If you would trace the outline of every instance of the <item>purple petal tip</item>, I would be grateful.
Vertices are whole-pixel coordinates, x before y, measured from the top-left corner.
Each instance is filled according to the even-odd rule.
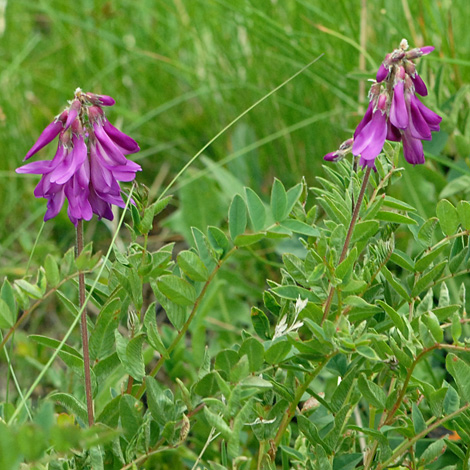
[[[433,46],[425,46],[421,48],[420,49],[423,55],[426,55],[434,51],[435,47]]]

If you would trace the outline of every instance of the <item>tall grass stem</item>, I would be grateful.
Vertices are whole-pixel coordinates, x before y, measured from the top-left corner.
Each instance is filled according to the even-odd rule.
[[[85,390],[87,406],[88,423],[91,427],[94,423],[93,398],[92,396],[91,379],[90,360],[88,339],[87,320],[87,311],[85,305],[86,299],[85,280],[85,276],[83,272],[79,272],[79,306],[81,310],[81,332],[83,351],[84,366],[85,386]],[[83,252],[83,221],[80,219],[77,224],[76,231],[76,244],[77,258]]]

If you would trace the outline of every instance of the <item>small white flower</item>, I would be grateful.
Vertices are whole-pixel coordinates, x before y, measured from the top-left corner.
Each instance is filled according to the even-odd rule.
[[[301,299],[300,294],[296,301],[295,308],[295,314],[298,315],[306,306],[308,302],[308,300],[307,298],[303,300]]]
[[[305,308],[309,300],[307,299],[302,300],[299,295],[294,308],[294,318],[290,327],[287,323],[287,315],[284,315],[276,326],[274,334],[273,339],[274,340],[291,332],[297,331],[303,325],[303,321],[297,321],[299,313]]]

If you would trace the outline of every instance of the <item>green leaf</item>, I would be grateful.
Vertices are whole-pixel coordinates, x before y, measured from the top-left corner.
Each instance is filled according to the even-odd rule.
[[[316,468],[320,470],[332,470],[332,468],[331,464],[323,447],[317,444],[315,448],[315,454],[317,463],[317,467]]]
[[[445,415],[451,414],[458,410],[460,403],[460,399],[459,395],[455,389],[451,386],[449,386],[446,393],[443,404],[443,410]]]
[[[218,228],[213,226],[208,226],[208,237],[209,241],[216,252],[222,258],[230,249],[230,243],[227,237],[222,230]]]
[[[293,232],[309,236],[318,237],[320,236],[320,232],[315,228],[310,225],[306,224],[306,223],[296,219],[286,219],[280,223],[281,227],[285,228]]]
[[[357,247],[354,247],[349,253],[345,259],[339,264],[335,271],[335,277],[343,281],[348,281],[353,269],[356,260],[358,255]]]
[[[440,325],[440,323],[436,315],[432,311],[428,311],[420,317],[425,325],[426,325],[429,331],[432,335],[436,343],[442,343],[444,338],[444,334],[443,330]]]
[[[425,430],[427,426],[424,418],[416,403],[412,402],[412,420],[415,433],[416,434],[418,434]]]
[[[447,240],[443,244],[437,247],[431,251],[427,252],[419,259],[415,263],[415,272],[421,272],[425,270],[439,255],[443,250],[445,250],[449,243]]]
[[[245,192],[248,209],[249,214],[253,231],[257,232],[262,230],[264,228],[266,219],[266,212],[265,205],[256,193],[249,187],[245,187]]]
[[[158,352],[167,359],[169,356],[161,338],[157,326],[155,309],[156,307],[156,302],[153,302],[148,308],[145,314],[144,321],[144,325],[146,330],[147,336],[148,341],[152,348]]]
[[[457,207],[457,211],[459,218],[460,223],[465,230],[470,230],[470,202],[461,200],[458,204]]]
[[[310,291],[301,287],[292,285],[287,285],[285,286],[279,286],[271,289],[273,293],[280,297],[292,300],[296,300],[300,296],[302,300],[307,299],[311,302],[317,302],[320,300],[317,295]]]
[[[254,330],[262,339],[270,339],[271,336],[270,331],[270,323],[268,318],[263,311],[256,307],[252,307],[251,312],[251,318]]]
[[[203,262],[196,253],[188,250],[185,250],[178,253],[177,260],[178,265],[183,272],[192,280],[198,282],[205,282],[209,276],[209,272]]]
[[[214,365],[215,369],[223,371],[228,374],[234,365],[238,362],[240,358],[239,353],[231,349],[227,349],[219,352],[216,357]]]
[[[260,369],[263,363],[264,349],[262,344],[257,340],[251,337],[246,339],[242,344],[239,351],[239,356],[247,355],[250,369],[250,372],[255,372]]]
[[[41,335],[30,335],[29,338],[39,344],[43,346],[48,347],[54,350],[58,349],[58,348],[61,343],[62,342],[52,338]],[[67,353],[78,358],[82,359],[82,355],[74,348],[66,344],[63,344],[61,350],[62,351]]]
[[[356,223],[351,240],[352,245],[353,244],[359,241],[367,239],[376,234],[378,230],[380,225],[378,221],[372,220],[363,221]]]
[[[192,233],[197,249],[199,255],[208,270],[212,270],[217,264],[215,257],[213,254],[206,236],[196,227],[191,228]]]
[[[297,201],[298,201],[302,194],[302,192],[304,188],[304,184],[302,183],[298,183],[287,191],[287,215],[292,211]],[[305,184],[305,180],[303,179],[303,180]]]
[[[127,360],[128,372],[134,379],[140,381],[144,378],[145,374],[145,369],[143,356],[142,349],[145,338],[143,334],[139,334],[130,340],[126,348],[126,356]]]
[[[142,349],[144,338],[144,334],[138,334],[134,339],[129,340],[121,335],[118,330],[115,330],[116,350],[120,360],[127,374],[128,374],[138,381],[142,380],[145,374],[145,369],[143,360]]]
[[[281,363],[287,356],[291,350],[292,346],[287,339],[283,337],[276,340],[272,342],[265,352],[264,356],[266,361],[267,362],[272,365]]]
[[[228,446],[227,450],[229,456],[235,459],[236,457],[240,456],[240,439],[242,435],[242,429],[248,419],[250,413],[253,406],[252,400],[248,400],[243,406],[237,414],[234,420],[232,425],[231,434],[228,441]]]
[[[395,212],[387,211],[379,211],[376,215],[376,219],[383,221],[401,224],[417,225],[417,222],[413,219],[409,217]]]
[[[357,468],[357,464],[363,459],[363,453],[347,453],[345,454],[340,454],[335,456],[333,464],[333,470],[353,470]]]
[[[470,382],[468,379],[470,376],[470,366],[465,362],[453,353],[449,353],[446,358],[446,367],[447,371],[451,374],[455,381],[460,392],[460,396],[465,403],[470,403]]]
[[[203,376],[195,385],[194,392],[203,397],[208,397],[213,396],[219,391],[219,387],[217,377],[217,371],[212,371]]]
[[[44,265],[47,280],[49,284],[53,287],[57,286],[61,279],[58,265],[54,257],[49,253],[46,257]]]
[[[428,246],[432,245],[432,239],[435,228],[438,222],[438,218],[437,217],[433,217],[429,219],[421,226],[421,227],[418,232],[418,239],[420,240]]]
[[[204,416],[208,422],[210,426],[214,427],[218,431],[219,431],[226,440],[230,440],[232,435],[232,431],[221,416],[214,413],[207,408],[209,407],[204,407],[203,412],[204,410]]]
[[[242,197],[238,194],[236,194],[231,203],[229,210],[229,228],[230,236],[233,241],[240,235],[244,233],[246,228],[247,222],[247,211],[245,203]]]
[[[273,217],[276,222],[280,222],[286,218],[288,214],[287,211],[287,194],[285,189],[281,181],[275,178],[272,188],[271,195],[271,209]]]
[[[368,380],[364,374],[361,374],[358,380],[358,386],[359,390],[368,403],[378,410],[382,410],[385,409],[386,395],[383,389],[372,381]]]
[[[158,383],[155,378],[148,376],[145,378],[146,392],[148,407],[153,418],[160,426],[164,427],[167,422],[173,421],[176,417],[174,400],[168,395],[171,395],[171,391],[163,391],[161,387]]]
[[[451,332],[453,340],[454,343],[458,343],[461,335],[462,333],[462,325],[460,320],[460,316],[458,313],[454,312],[452,317],[452,321]]]
[[[412,206],[402,201],[387,195],[386,195],[384,199],[383,205],[391,208],[406,211],[416,211],[416,209]]]
[[[194,304],[197,297],[195,289],[189,282],[174,275],[162,275],[157,281],[158,289],[170,300],[181,306],[188,306]]]
[[[411,294],[413,297],[420,294],[424,290],[428,287],[430,283],[436,279],[437,277],[441,275],[447,264],[447,260],[443,260],[432,268],[429,272],[422,276],[418,278],[412,290]]]
[[[380,359],[376,352],[370,347],[366,345],[360,345],[358,346],[357,346],[356,350],[359,354],[368,359],[374,361],[380,361]]]
[[[256,243],[266,237],[266,233],[262,232],[261,233],[241,234],[236,237],[233,241],[235,246],[241,247],[250,245]]]
[[[6,328],[4,329],[10,328],[15,324],[16,318],[15,314],[10,309],[9,305],[0,296],[0,328]]]
[[[48,397],[50,400],[60,404],[61,405],[80,419],[84,424],[88,423],[87,412],[85,405],[74,396],[70,394],[64,393],[54,393]]]
[[[119,408],[120,422],[124,436],[128,441],[136,434],[143,421],[142,416],[143,405],[141,401],[128,394],[124,394],[119,403]]]
[[[459,217],[457,211],[451,202],[443,198],[437,205],[436,210],[436,214],[439,219],[440,226],[444,234],[447,236],[453,235],[456,231],[459,225]]]
[[[157,286],[155,282],[150,282],[151,286],[158,301],[162,306],[166,313],[169,320],[174,327],[178,330],[182,328],[187,318],[188,313],[186,306],[179,305],[171,301],[164,295],[160,291]]]
[[[429,445],[426,449],[421,455],[419,459],[419,466],[422,468],[426,468],[432,463],[438,459],[444,452],[446,448],[446,444],[444,439],[439,439]]]
[[[377,300],[377,304],[381,306],[390,318],[395,326],[396,327],[405,335],[407,334],[407,330],[406,329],[405,324],[400,314],[397,312],[390,306],[384,302],[380,300]]]
[[[305,436],[310,443],[314,446],[318,444],[323,448],[327,449],[330,454],[331,450],[327,445],[320,436],[317,428],[313,422],[309,420],[305,415],[299,414],[297,417],[297,422],[300,430]]]
[[[36,285],[34,285],[22,279],[19,279],[14,281],[14,285],[29,296],[30,297],[34,299],[38,299],[42,298],[43,294],[40,288]]]
[[[98,316],[98,318],[94,328],[90,336],[89,343],[90,357],[91,361],[100,360],[109,355],[113,352],[115,339],[114,330],[119,326],[119,317],[121,309],[121,303],[119,299],[115,298],[105,305]]]
[[[400,282],[401,281],[396,280],[392,273],[390,272],[386,266],[383,266],[381,270],[381,271],[386,279],[390,285],[402,298],[408,302],[412,302],[410,296],[405,288]]]

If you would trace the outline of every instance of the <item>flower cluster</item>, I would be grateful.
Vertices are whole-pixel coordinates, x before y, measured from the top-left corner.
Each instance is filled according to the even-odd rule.
[[[136,172],[142,170],[139,165],[129,160],[124,156],[140,151],[139,146],[134,140],[116,128],[106,119],[102,106],[111,106],[115,103],[114,99],[108,96],[82,92],[78,87],[69,106],[46,127],[36,142],[28,152],[24,160],[28,159],[59,136],[57,152],[52,160],[43,160],[29,163],[17,169],[16,173],[43,174],[34,192],[36,197],[42,197],[48,199],[45,221],[55,217],[60,211],[66,197],[68,201],[68,216],[75,225],[81,220],[90,220],[94,212],[100,218],[113,219],[112,204],[124,208],[119,182],[128,182],[134,180]]]
[[[355,131],[353,139],[349,139],[341,145],[337,151],[329,153],[323,158],[328,161],[339,161],[350,151],[356,156],[360,156],[360,165],[375,168],[375,159],[381,151],[386,140],[393,141],[402,141],[404,156],[408,163],[415,165],[424,163],[424,154],[421,140],[432,140],[431,131],[439,131],[439,125],[442,118],[422,104],[416,95],[427,96],[426,86],[416,70],[413,60],[434,51],[434,47],[430,46],[408,50],[408,44],[406,40],[402,40],[400,47],[386,56],[377,73],[376,80],[372,85],[369,94],[369,104],[365,115]]]

